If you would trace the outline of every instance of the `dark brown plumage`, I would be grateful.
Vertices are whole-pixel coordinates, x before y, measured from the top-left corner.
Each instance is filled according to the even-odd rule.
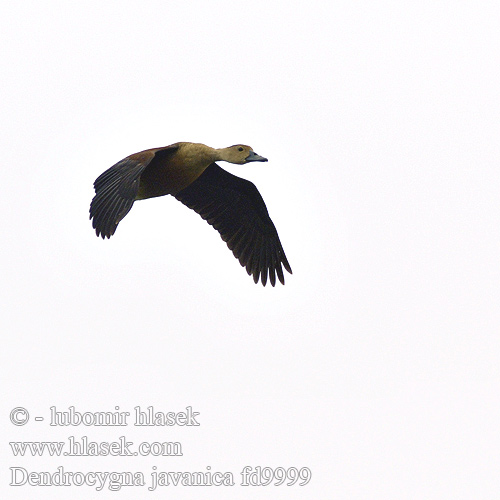
[[[274,287],[277,278],[284,285],[283,267],[292,274],[276,230],[261,196],[254,184],[231,174],[219,167],[214,161],[225,161],[242,164],[252,161],[268,161],[255,153],[249,146],[237,145],[221,149],[214,149],[201,144],[177,143],[170,146],[148,150],[131,155],[117,163],[98,177],[94,183],[95,194],[90,207],[90,216],[97,235],[107,239],[114,234],[119,223],[131,209],[135,200],[144,199],[170,194],[197,213],[218,231],[232,252],[256,283],[260,280],[265,287],[268,278]]]

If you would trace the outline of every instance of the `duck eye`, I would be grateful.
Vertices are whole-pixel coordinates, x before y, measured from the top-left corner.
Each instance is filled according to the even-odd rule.
[[[238,151],[242,152],[240,151],[243,151],[243,149],[244,148],[240,147],[239,146]]]

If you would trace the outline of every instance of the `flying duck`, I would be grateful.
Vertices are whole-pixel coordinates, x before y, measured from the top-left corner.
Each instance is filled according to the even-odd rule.
[[[235,164],[244,164],[255,161],[267,162],[267,159],[255,153],[250,146],[238,145],[217,149],[196,143],[180,142],[164,147],[150,149],[130,155],[117,163],[100,175],[94,182],[95,195],[90,206],[90,218],[97,235],[107,239],[114,234],[119,223],[132,208],[134,201],[166,195],[171,195],[196,212],[219,232],[221,237],[242,265],[253,278],[255,283],[261,282],[265,286],[269,275],[270,285],[275,286],[277,275],[280,282],[284,284],[283,266],[288,272],[292,273],[275,227],[269,216],[264,200],[253,183],[233,175],[217,165],[215,161],[224,161]]]

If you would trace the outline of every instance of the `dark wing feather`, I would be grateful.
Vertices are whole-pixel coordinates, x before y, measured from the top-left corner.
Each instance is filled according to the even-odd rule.
[[[131,209],[136,197],[139,185],[140,176],[149,162],[145,164],[139,161],[128,158],[125,158],[110,168],[98,177],[94,183],[94,186],[96,194],[93,199],[90,206],[90,217],[92,219],[92,225],[96,232],[97,236],[101,235],[102,238],[109,237],[114,234],[118,224]]]
[[[177,150],[177,145],[167,146],[167,147],[148,150],[131,155],[112,166],[98,177],[94,183],[95,195],[90,206],[90,219],[92,219],[92,225],[96,232],[97,236],[101,235],[103,239],[114,234],[119,223],[127,214],[132,207],[138,192],[141,175],[148,166],[154,168],[154,164],[165,159]]]
[[[256,284],[260,280],[265,287],[268,275],[272,286],[276,284],[276,274],[283,285],[284,281],[282,266],[290,273],[292,272],[279,239],[277,231],[269,215],[265,204],[255,184],[228,173],[213,162],[197,180],[176,195],[177,199],[196,212],[219,232],[221,236],[240,263],[253,278]]]

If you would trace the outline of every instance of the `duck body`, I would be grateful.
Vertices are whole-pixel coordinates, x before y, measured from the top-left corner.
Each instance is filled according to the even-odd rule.
[[[282,265],[288,272],[292,272],[283,250],[275,227],[268,214],[265,203],[254,184],[231,174],[218,166],[214,161],[227,161],[231,163],[242,164],[254,161],[268,161],[264,157],[257,155],[249,146],[239,145],[217,149],[198,143],[180,142],[161,148],[154,148],[130,155],[114,165],[98,177],[94,183],[96,193],[90,207],[90,218],[97,235],[107,239],[114,234],[119,223],[130,210],[135,201],[166,195],[171,195],[196,212],[219,232],[222,238],[256,283],[260,280],[265,287],[268,275],[271,283],[275,286],[276,276],[284,284]]]
[[[149,166],[141,176],[136,199],[145,199],[169,194],[174,196],[195,181],[216,158],[216,150],[202,144],[180,142],[164,148],[151,149],[128,157],[144,163],[144,159],[148,159],[150,155],[154,155]]]

